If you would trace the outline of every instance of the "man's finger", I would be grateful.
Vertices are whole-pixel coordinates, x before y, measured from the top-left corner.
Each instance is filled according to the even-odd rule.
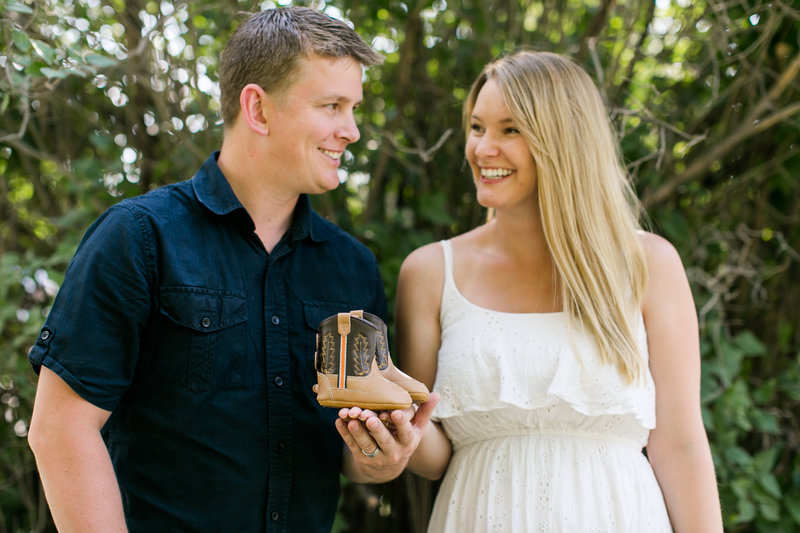
[[[353,436],[349,430],[345,421],[340,419],[335,421],[335,426],[340,435],[345,443],[352,452],[356,450],[353,449],[358,446]]]

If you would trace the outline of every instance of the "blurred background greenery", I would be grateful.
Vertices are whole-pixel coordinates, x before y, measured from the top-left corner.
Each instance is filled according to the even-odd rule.
[[[483,220],[464,161],[459,105],[482,66],[496,56],[524,47],[566,53],[585,66],[605,95],[635,187],[647,208],[652,229],[673,241],[683,258],[696,297],[703,356],[702,408],[717,470],[727,531],[787,532],[800,530],[800,239],[800,9],[792,1],[706,0],[405,0],[299,1],[347,21],[387,59],[365,74],[365,99],[359,119],[363,139],[348,152],[339,190],[314,199],[316,209],[364,241],[377,254],[392,306],[397,272],[404,257],[417,246],[464,231]],[[53,531],[26,438],[36,383],[25,357],[41,326],[75,247],[90,222],[115,201],[191,176],[210,151],[219,147],[217,65],[226,38],[245,13],[287,2],[213,0],[0,0],[0,412],[0,533]],[[422,531],[436,486],[407,474],[393,483],[375,486],[345,483],[335,531]]]

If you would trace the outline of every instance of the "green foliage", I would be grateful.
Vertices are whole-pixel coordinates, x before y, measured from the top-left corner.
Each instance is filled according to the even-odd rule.
[[[363,139],[351,148],[344,165],[345,187],[314,199],[315,208],[369,245],[379,259],[390,303],[402,260],[415,247],[471,229],[484,219],[464,159],[461,102],[485,62],[524,46],[571,54],[594,77],[607,101],[625,158],[654,230],[671,240],[684,258],[700,318],[703,414],[714,454],[727,532],[800,530],[800,307],[800,286],[792,282],[800,273],[800,154],[800,90],[798,86],[800,13],[790,2],[645,1],[399,0],[311,0],[304,3],[346,19],[387,58],[365,74],[365,98],[359,119]],[[187,178],[221,141],[216,86],[218,57],[227,36],[245,12],[275,5],[271,2],[115,0],[0,0],[0,273],[0,532],[52,530],[26,439],[36,380],[25,359],[79,239],[93,219],[119,199]],[[420,531],[430,502],[431,488],[405,476],[398,483],[369,488],[347,482],[336,531]]]
[[[46,305],[57,289],[57,284],[48,275],[48,261],[29,252],[22,255],[7,251],[0,258],[0,302],[14,302],[15,306],[4,303],[0,310],[0,330],[2,337],[0,344],[0,408],[4,416],[0,424],[0,521],[0,531],[42,531],[48,521],[45,503],[39,489],[38,475],[26,439],[35,390],[35,378],[24,356],[36,336],[46,313]]]

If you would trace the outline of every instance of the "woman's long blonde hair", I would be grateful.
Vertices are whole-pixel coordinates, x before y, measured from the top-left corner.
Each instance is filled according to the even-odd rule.
[[[621,163],[621,156],[605,105],[594,83],[584,70],[570,60],[553,53],[521,51],[488,64],[473,85],[464,105],[464,118],[467,129],[478,94],[485,83],[491,78],[501,87],[506,105],[531,151],[537,171],[539,205],[545,238],[559,279],[564,310],[596,338],[603,361],[614,364],[630,383],[644,375],[645,361],[638,347],[637,337],[639,314],[648,276],[646,259],[638,232],[641,207]]]

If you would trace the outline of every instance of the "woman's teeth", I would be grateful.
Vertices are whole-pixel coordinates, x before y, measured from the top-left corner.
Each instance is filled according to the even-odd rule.
[[[488,179],[501,179],[511,174],[513,170],[507,169],[502,169],[496,168],[494,169],[481,169],[481,177]]]

